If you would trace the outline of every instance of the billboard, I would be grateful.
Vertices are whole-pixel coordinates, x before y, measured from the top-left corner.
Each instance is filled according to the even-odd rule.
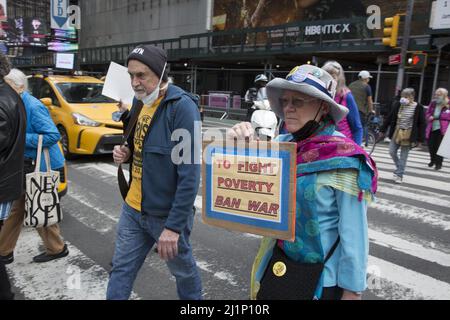
[[[26,46],[47,47],[47,39],[49,35],[49,29],[46,23],[42,19],[38,18],[28,18],[18,17],[20,18],[9,19],[7,24],[5,27],[7,42],[8,46]]]
[[[301,23],[302,30],[297,30],[308,36],[326,35],[332,38],[342,34],[343,38],[382,37],[382,30],[368,30],[363,18],[367,18],[367,8],[372,5],[380,6],[382,18],[405,12],[407,1],[403,0],[215,0],[214,5],[212,25],[214,31],[229,30],[247,28],[269,27],[279,25]],[[415,0],[415,14],[422,14],[429,11],[431,6],[431,0]],[[427,27],[426,19],[417,19],[413,21],[412,34],[422,34]],[[362,18],[362,23],[358,24],[349,22],[355,18]],[[333,20],[334,23],[327,25],[319,24],[317,22]]]
[[[432,10],[431,15],[430,27],[434,30],[450,29],[450,0],[438,0],[433,2],[433,6]]]

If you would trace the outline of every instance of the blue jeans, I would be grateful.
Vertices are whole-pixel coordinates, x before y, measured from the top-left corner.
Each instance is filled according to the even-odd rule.
[[[403,178],[405,171],[408,157],[411,147],[409,146],[402,146],[398,144],[392,139],[390,143],[389,150],[391,157],[395,163],[396,169],[393,173],[401,178]],[[400,159],[398,156],[398,151],[399,147],[401,149],[400,154]]]
[[[368,144],[368,120],[368,116],[364,114],[361,112],[359,112],[361,123],[361,124],[363,128],[363,143],[365,143],[366,147]]]
[[[129,299],[138,272],[150,251],[159,238],[165,226],[166,219],[142,214],[124,203],[122,214],[119,221],[112,268],[107,290],[107,300],[125,300]],[[200,276],[192,253],[192,249],[189,242],[189,237],[193,226],[194,216],[192,215],[189,219],[186,227],[180,235],[178,246],[178,256],[167,262],[168,267],[172,275],[176,278],[177,292],[180,299],[185,300],[202,300],[202,288]]]

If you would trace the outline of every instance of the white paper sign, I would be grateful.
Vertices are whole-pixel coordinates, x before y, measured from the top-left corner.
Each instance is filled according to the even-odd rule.
[[[450,160],[450,128],[449,128],[446,133],[440,145],[440,147],[437,153],[439,155],[445,158],[449,158]]]
[[[71,53],[67,54],[68,53],[57,53],[56,58],[56,68],[64,69],[68,69],[70,70],[74,69],[74,63],[75,55]]]
[[[123,100],[121,101],[131,106],[135,94],[132,88],[130,76],[127,68],[123,66],[113,62],[111,62],[106,78],[102,93],[103,95],[117,101]]]

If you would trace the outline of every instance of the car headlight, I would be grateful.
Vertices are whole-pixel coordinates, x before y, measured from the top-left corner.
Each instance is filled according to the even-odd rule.
[[[76,124],[83,126],[98,127],[102,124],[100,123],[95,121],[81,114],[77,113],[72,113],[73,118]]]

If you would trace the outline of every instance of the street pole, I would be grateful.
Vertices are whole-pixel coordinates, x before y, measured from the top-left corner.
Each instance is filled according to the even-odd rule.
[[[425,74],[425,65],[422,69],[420,84],[419,89],[419,93],[418,102],[421,103],[423,95],[423,90]]]
[[[438,80],[440,64],[442,52],[443,45],[438,45],[438,56],[437,58],[435,72],[434,77],[432,94],[434,95],[434,94],[437,89]]]
[[[375,102],[376,103],[378,103],[379,94],[379,90],[382,67],[382,62],[379,62],[378,65],[378,71],[376,85]]]
[[[396,96],[402,90],[404,78],[405,70],[405,66],[407,53],[409,46],[409,42],[411,30],[411,26],[412,18],[414,7],[414,0],[408,0],[407,9],[405,20],[404,33],[402,41],[401,54],[401,64],[400,62],[398,73],[396,85],[395,94]]]

